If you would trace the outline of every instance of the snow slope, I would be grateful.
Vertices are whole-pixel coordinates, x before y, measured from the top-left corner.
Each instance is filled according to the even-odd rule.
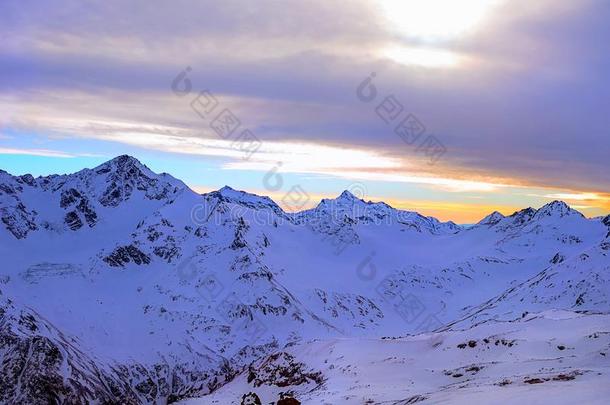
[[[238,404],[244,393],[255,392],[264,404],[271,403],[287,392],[307,404],[378,404],[449,403],[453,404],[502,403],[605,404],[610,393],[610,317],[606,315],[586,315],[563,311],[546,311],[516,320],[503,322],[491,321],[472,328],[388,339],[326,339],[288,348],[256,363],[229,383],[207,397],[180,402],[184,404]]]

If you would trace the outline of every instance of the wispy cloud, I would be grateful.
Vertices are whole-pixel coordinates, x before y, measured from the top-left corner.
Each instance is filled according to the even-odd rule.
[[[605,193],[585,192],[573,190],[568,190],[564,191],[558,191],[550,193],[528,193],[527,196],[541,199],[552,200],[562,200],[571,204],[572,208],[587,210],[603,210],[602,212],[610,211],[610,193]]]
[[[86,156],[90,157],[95,155],[89,154],[76,154],[68,153],[60,151],[44,149],[28,149],[10,148],[0,147],[0,154],[22,155],[37,156],[47,157],[62,158],[72,158],[80,156]]]
[[[566,200],[587,201],[603,201],[610,200],[610,195],[603,195],[596,193],[579,192],[581,193],[560,193],[548,194],[544,195],[545,198]]]

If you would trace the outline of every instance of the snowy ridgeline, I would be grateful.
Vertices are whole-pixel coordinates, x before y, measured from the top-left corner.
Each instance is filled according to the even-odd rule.
[[[506,217],[496,211],[468,229],[380,203],[366,202],[347,192],[310,210],[287,214],[270,199],[227,188],[201,196],[167,174],[157,175],[131,157],[121,156],[100,166],[70,175],[37,178],[0,173],[0,305],[0,359],[4,367],[0,382],[0,403],[164,403],[194,398],[201,403],[223,403],[223,396],[239,403],[243,395],[254,391],[265,404],[292,393],[306,403],[412,403],[420,401],[491,401],[484,395],[529,400],[537,395],[556,395],[560,403],[571,388],[586,402],[589,394],[600,392],[607,374],[608,317],[592,313],[610,313],[610,217],[589,219],[558,200],[539,209],[528,208]],[[571,343],[579,348],[560,350],[552,347]]]

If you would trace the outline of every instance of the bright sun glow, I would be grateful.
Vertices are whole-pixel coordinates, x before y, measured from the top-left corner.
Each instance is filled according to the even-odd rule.
[[[380,6],[385,16],[399,33],[411,37],[432,40],[446,40],[458,37],[472,31],[487,16],[489,11],[504,0],[380,0]]]

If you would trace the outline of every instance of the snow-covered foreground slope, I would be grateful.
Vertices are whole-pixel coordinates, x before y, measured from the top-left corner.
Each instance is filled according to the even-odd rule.
[[[97,357],[78,339],[64,333],[35,311],[21,306],[6,298],[0,290],[0,356],[2,367],[0,375],[0,404],[50,404],[65,403],[70,404],[107,403],[128,404],[153,403],[160,398],[175,399],[182,394],[188,394],[194,383],[207,384],[214,388],[227,380],[227,366],[219,355],[195,356],[187,351],[179,358],[170,356],[153,364],[149,362],[139,363],[135,360],[118,362]]]
[[[255,361],[282,350],[287,345],[303,344],[314,339],[369,339],[451,328],[465,328],[490,319],[506,320],[549,309],[610,312],[610,216],[591,220],[559,201],[537,209],[528,208],[507,217],[495,212],[470,229],[378,203],[366,202],[346,192],[307,211],[288,214],[270,199],[227,188],[201,196],[167,174],[157,175],[131,157],[121,156],[100,166],[70,175],[36,178],[0,173],[0,289],[8,302],[60,333],[87,357],[83,360],[52,339],[59,351],[77,364],[94,364],[101,370],[122,369],[119,374],[104,371],[106,378],[120,380],[131,393],[129,399],[138,402],[164,401],[205,395],[216,390]],[[0,361],[23,358],[25,343],[38,338],[37,332],[24,330],[4,310],[0,317],[11,338],[1,353]],[[62,392],[64,384],[73,384],[72,369],[55,362],[57,379],[46,388]],[[26,361],[13,363],[18,377],[28,366],[43,376],[47,370]],[[108,398],[106,391],[90,388],[81,403]]]
[[[210,396],[181,402],[185,404],[239,404],[244,393],[254,392],[263,404],[272,403],[287,392],[305,404],[388,404],[439,403],[464,404],[485,403],[572,404],[576,403],[605,404],[610,396],[610,315],[587,315],[564,311],[548,311],[508,322],[491,321],[469,329],[424,334],[399,338],[375,339],[327,339],[290,347],[258,362]]]

